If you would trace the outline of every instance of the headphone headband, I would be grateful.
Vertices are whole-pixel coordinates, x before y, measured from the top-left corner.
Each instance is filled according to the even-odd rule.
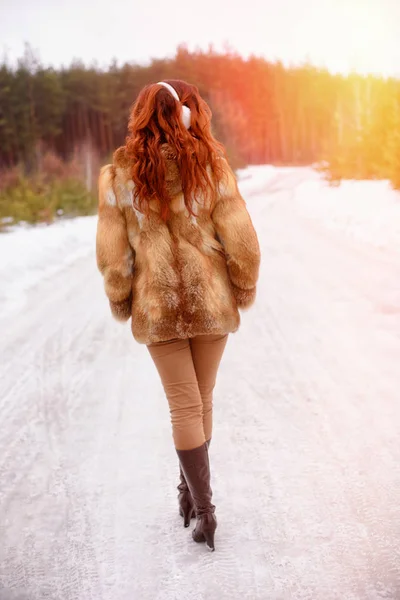
[[[178,94],[176,90],[169,84],[165,82],[158,82],[158,85],[160,85],[164,87],[169,90],[169,91],[175,99],[176,100],[180,103],[180,99]]]
[[[191,125],[191,113],[190,108],[182,104],[180,100],[179,96],[176,90],[169,84],[165,82],[158,82],[158,84],[166,88],[171,94],[174,98],[181,106],[182,113],[181,114],[182,123],[186,129],[189,129]]]

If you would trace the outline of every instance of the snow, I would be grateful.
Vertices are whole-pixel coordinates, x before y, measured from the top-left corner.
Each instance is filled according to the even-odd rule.
[[[237,172],[241,193],[247,198],[251,197],[263,192],[265,190],[266,186],[276,175],[276,168],[270,165],[256,165],[243,169],[239,169]]]
[[[400,402],[400,257],[398,250],[397,196],[383,183],[350,183],[332,190],[309,169],[256,168],[240,183],[259,234],[263,256],[257,303],[244,317],[240,332],[231,337],[221,365],[215,396],[215,428],[211,450],[214,495],[219,523],[214,554],[193,543],[177,512],[178,470],[163,391],[147,350],[133,341],[128,327],[112,321],[94,258],[95,219],[81,219],[38,229],[17,231],[0,238],[2,263],[0,416],[0,600],[346,600],[398,600],[400,575]],[[362,190],[369,209],[355,195]]]
[[[392,190],[388,181],[343,181],[339,187],[331,187],[317,175],[297,186],[294,199],[304,213],[314,220],[317,220],[332,230],[339,231],[354,239],[372,244],[380,248],[394,248],[400,252],[400,192]]]
[[[337,185],[331,185],[318,173],[310,168],[273,167],[269,165],[249,167],[238,172],[240,189],[246,198],[260,194],[260,190],[276,192],[282,177],[295,177],[296,184],[291,191],[292,195],[293,208],[306,217],[331,230],[358,241],[368,243],[380,248],[393,248],[400,251],[400,192],[392,189],[388,181],[344,181]]]
[[[0,279],[2,283],[0,294],[0,316],[22,309],[27,301],[29,290],[36,285],[43,279],[51,277],[81,257],[87,256],[93,251],[93,247],[97,217],[86,217],[67,220],[61,220],[50,226],[45,225],[33,227],[17,227],[8,233],[0,234]]]

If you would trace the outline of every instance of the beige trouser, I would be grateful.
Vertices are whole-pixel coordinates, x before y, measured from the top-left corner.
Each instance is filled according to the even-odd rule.
[[[173,340],[149,345],[148,348],[160,376],[169,404],[175,447],[179,450],[185,450],[197,448],[210,439],[212,434],[212,413],[213,391],[215,385],[218,368],[227,342],[228,335],[203,335],[191,339],[181,340]]]

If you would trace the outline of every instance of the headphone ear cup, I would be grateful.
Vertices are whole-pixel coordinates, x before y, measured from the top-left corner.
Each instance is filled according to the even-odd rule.
[[[182,105],[182,122],[186,129],[189,129],[191,125],[191,112],[190,108],[184,105]]]

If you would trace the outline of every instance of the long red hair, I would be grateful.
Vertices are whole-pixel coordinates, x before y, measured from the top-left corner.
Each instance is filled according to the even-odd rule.
[[[166,88],[157,84],[148,85],[140,93],[132,109],[128,126],[129,132],[126,142],[126,153],[132,165],[131,172],[135,186],[134,197],[134,204],[139,211],[147,213],[150,201],[155,198],[160,202],[162,219],[168,220],[170,200],[166,183],[166,163],[160,148],[166,143],[175,155],[180,174],[185,205],[190,214],[195,214],[194,204],[202,198],[210,198],[215,193],[216,183],[223,175],[223,169],[219,157],[226,155],[222,144],[216,141],[211,132],[211,109],[201,97],[196,87],[180,80],[165,80],[177,90],[181,103],[189,107],[191,111],[191,128],[187,130],[181,120],[181,106]]]

